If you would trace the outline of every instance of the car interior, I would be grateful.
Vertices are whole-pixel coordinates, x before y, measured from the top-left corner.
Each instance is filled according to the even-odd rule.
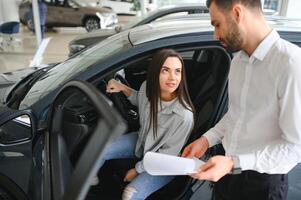
[[[188,47],[180,49],[176,49],[182,56],[184,61],[189,93],[196,110],[195,117],[195,126],[192,132],[188,143],[199,137],[216,123],[223,115],[226,111],[227,107],[227,80],[231,58],[223,49],[215,47]],[[137,57],[117,67],[115,71],[92,79],[91,82],[101,93],[107,96],[108,100],[113,102],[113,106],[118,110],[128,126],[128,128],[125,134],[139,129],[139,118],[137,108],[131,104],[124,95],[120,93],[114,94],[108,94],[105,92],[106,88],[106,84],[112,77],[139,91],[140,86],[146,79],[147,68],[151,60],[151,52],[147,55],[141,55],[138,59]],[[67,152],[72,166],[76,165],[78,159],[89,138],[90,133],[94,130],[97,115],[90,104],[84,99],[71,95],[68,103],[64,104],[59,118],[61,121],[62,137],[67,148]],[[98,176],[100,181],[98,185],[91,186],[85,199],[121,199],[122,192],[127,183],[123,182],[123,178],[127,170],[134,167],[136,159],[116,159],[107,161],[99,171]],[[151,195],[146,199],[178,199],[183,197],[192,184],[193,180],[188,176],[179,176],[167,185]]]

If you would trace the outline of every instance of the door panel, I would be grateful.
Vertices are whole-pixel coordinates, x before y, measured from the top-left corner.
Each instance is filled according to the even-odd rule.
[[[13,198],[21,199],[26,198],[26,194],[28,190],[30,179],[32,163],[32,139],[34,135],[34,130],[35,128],[33,118],[29,112],[25,111],[17,111],[5,117],[1,116],[0,131],[0,185],[0,189],[4,191]],[[23,197],[19,197],[20,194]]]
[[[57,97],[53,105],[51,117],[50,131],[51,167],[53,191],[53,199],[83,199],[85,196],[90,186],[89,182],[98,171],[97,161],[100,157],[105,145],[109,141],[125,132],[126,127],[122,120],[114,109],[109,104],[105,97],[101,95],[99,91],[91,85],[85,82],[72,81],[63,88]]]

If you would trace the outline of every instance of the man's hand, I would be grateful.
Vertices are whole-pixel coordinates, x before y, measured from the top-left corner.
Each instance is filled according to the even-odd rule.
[[[125,182],[131,182],[138,174],[138,173],[135,168],[133,168],[129,170],[126,174],[123,180]]]
[[[215,156],[211,158],[205,163],[205,164],[201,166],[197,173],[189,175],[192,177],[196,179],[203,180],[207,180],[216,182],[221,178],[232,171],[234,164],[232,158],[233,157],[225,156]]]
[[[186,157],[190,158],[195,157],[199,158],[204,155],[204,154],[207,150],[209,148],[209,144],[207,138],[202,136],[203,137],[201,137],[190,144],[186,147],[185,148],[182,154],[182,157]]]

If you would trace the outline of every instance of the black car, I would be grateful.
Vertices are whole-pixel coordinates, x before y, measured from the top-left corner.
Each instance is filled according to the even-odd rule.
[[[196,109],[195,131],[191,134],[190,141],[198,137],[218,122],[227,110],[228,101],[227,80],[232,54],[224,50],[218,41],[212,39],[213,28],[192,20],[155,23],[151,26],[145,25],[115,35],[77,55],[59,64],[37,69],[13,85],[2,83],[0,94],[4,96],[4,103],[0,110],[0,197],[8,199],[30,199],[35,200],[46,199],[120,199],[121,192],[125,185],[122,179],[126,170],[132,166],[132,160],[116,160],[108,161],[99,171],[97,164],[106,143],[122,134],[138,129],[138,121],[137,108],[132,106],[121,94],[106,94],[105,90],[108,79],[115,78],[137,90],[146,78],[146,70],[154,52],[163,48],[172,48],[180,52],[184,60],[187,77],[189,92]],[[189,176],[178,176],[170,183],[146,199],[211,199],[212,182],[192,180]],[[296,200],[301,198],[301,169],[299,164],[289,174],[289,200]],[[288,27],[274,24],[281,36],[300,46],[301,42],[301,28]],[[209,150],[203,159],[222,152],[221,148],[217,146]],[[99,185],[90,187],[90,181],[97,173],[100,178]]]
[[[83,34],[79,36],[72,40],[69,44],[69,56],[70,56],[82,50],[103,40],[108,37],[125,30],[155,21],[158,21],[166,18],[178,16],[179,17],[199,13],[209,13],[208,9],[205,5],[195,4],[181,4],[179,5],[162,7],[143,16],[139,16],[135,18],[127,24],[125,26],[121,25],[117,25],[114,29],[98,30],[92,32],[87,34]]]

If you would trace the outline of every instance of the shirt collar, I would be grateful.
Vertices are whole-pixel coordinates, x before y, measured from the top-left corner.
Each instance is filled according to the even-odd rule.
[[[249,58],[252,62],[255,59],[257,59],[261,61],[263,60],[269,51],[272,47],[273,45],[280,37],[276,30],[273,29],[265,38],[257,47],[251,56],[250,58],[245,51],[240,51],[239,56],[241,59],[245,60],[249,60]]]
[[[162,108],[161,113],[164,114],[168,114],[175,113],[181,116],[183,115],[183,107],[179,101],[177,97],[176,99],[175,99],[170,102],[163,102],[162,100]]]

